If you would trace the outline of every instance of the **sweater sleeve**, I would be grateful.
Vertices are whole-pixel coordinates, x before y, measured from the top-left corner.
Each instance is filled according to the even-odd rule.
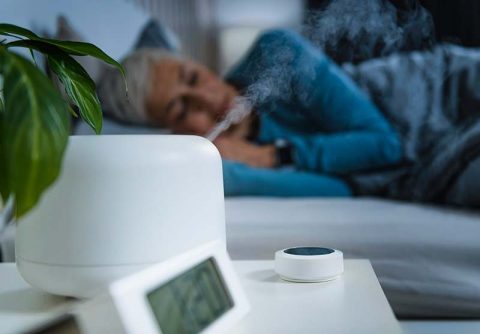
[[[345,197],[352,196],[352,192],[349,186],[342,179],[330,176],[304,172],[288,169],[271,169],[255,168],[233,161],[223,160],[224,191],[226,196],[264,196],[297,197],[322,197],[326,196]]]
[[[348,174],[359,171],[386,166],[387,165],[397,163],[401,154],[399,141],[397,136],[386,132],[351,131],[324,135],[322,134],[295,136],[289,138],[293,148],[293,159],[295,164],[299,169],[308,170],[330,174]]]
[[[381,167],[399,162],[402,155],[402,150],[400,138],[383,115],[369,99],[341,69],[327,58],[324,54],[302,38],[293,34],[287,34],[284,38],[289,41],[286,45],[297,50],[297,59],[292,64],[292,91],[296,94],[293,98],[307,119],[311,120],[321,132],[292,138],[292,143],[295,149],[294,160],[296,165],[301,169],[330,173],[350,173],[358,171]]]
[[[283,109],[301,116],[315,131],[303,131],[298,135],[285,138],[291,142],[294,148],[294,162],[297,168],[310,171],[330,173],[348,173],[397,163],[403,155],[400,138],[383,115],[368,98],[341,69],[328,59],[323,53],[297,34],[286,30],[272,30],[262,35],[247,56],[233,72],[233,78],[244,84],[249,84],[254,87],[266,80],[260,73],[275,74],[276,78],[275,83],[280,87],[270,91],[275,99],[288,104],[289,108]]]

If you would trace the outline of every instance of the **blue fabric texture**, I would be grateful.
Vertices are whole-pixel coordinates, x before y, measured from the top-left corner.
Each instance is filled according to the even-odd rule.
[[[318,197],[329,196],[344,197],[351,196],[352,192],[348,185],[341,179],[336,177],[317,174],[286,168],[276,169],[254,168],[241,163],[227,160],[223,160],[224,189],[227,196],[266,196],[289,197]]]
[[[286,30],[272,30],[261,35],[244,58],[227,74],[226,79],[252,98],[260,119],[259,133],[256,140],[258,144],[267,144],[279,139],[286,140],[292,144],[295,170],[263,169],[255,168],[232,162],[224,161],[224,179],[226,195],[318,196],[351,196],[348,185],[341,178],[350,174],[390,165],[399,162],[403,156],[400,138],[382,114],[359,88],[324,54],[299,35]]]

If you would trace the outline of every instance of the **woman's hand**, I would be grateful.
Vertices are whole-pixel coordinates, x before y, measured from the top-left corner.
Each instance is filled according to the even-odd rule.
[[[238,161],[253,167],[272,168],[276,165],[275,146],[273,145],[263,145],[261,146],[253,144],[243,139],[223,136],[213,141],[214,144],[217,148],[223,158],[230,160]]]

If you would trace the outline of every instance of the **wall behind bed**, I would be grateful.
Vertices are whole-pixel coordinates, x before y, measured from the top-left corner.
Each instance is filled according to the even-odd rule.
[[[63,14],[69,19],[72,25],[86,40],[95,44],[117,59],[125,55],[133,44],[141,28],[149,18],[140,8],[130,1],[122,0],[83,0],[79,1],[69,0],[2,0],[0,6],[0,22],[10,23],[20,25],[33,30],[38,33],[46,31],[53,35],[56,30],[56,19],[58,15]]]
[[[38,32],[46,31],[52,34],[56,31],[56,18],[63,13],[69,20],[72,26],[88,41],[97,45],[115,58],[120,59],[127,53],[138,35],[140,28],[145,24],[149,17],[136,0],[0,0],[0,22],[12,23],[26,27]],[[304,0],[203,0],[210,12],[209,22],[203,23],[212,27],[213,31],[210,37],[216,41],[216,54],[214,64],[204,59],[196,59],[209,65],[220,73],[224,73],[232,64],[236,62],[247,49],[255,38],[262,30],[274,27],[286,27],[299,30],[303,18]],[[164,6],[174,6],[175,0],[161,0]],[[165,17],[161,22],[165,24],[178,33]],[[176,19],[182,22],[190,16]],[[189,43],[188,39],[182,42]]]

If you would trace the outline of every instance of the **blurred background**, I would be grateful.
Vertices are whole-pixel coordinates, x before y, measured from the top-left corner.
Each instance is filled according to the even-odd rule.
[[[432,16],[435,27],[435,36],[438,41],[449,42],[460,44],[464,46],[480,46],[480,22],[477,17],[480,12],[480,2],[468,0],[445,0],[441,1],[435,0],[386,0],[397,8],[400,14],[410,12],[416,7],[417,3],[426,8]],[[327,4],[331,2],[330,0],[308,0],[304,6],[311,10],[318,10],[324,9]]]
[[[82,1],[48,0],[31,1],[27,0],[4,0],[0,14],[0,21],[28,27],[39,33],[56,34],[56,18],[63,14],[69,21],[71,25],[84,39],[97,45],[116,58],[120,58],[130,51],[142,28],[152,16],[175,32],[182,45],[182,52],[195,59],[209,65],[213,69],[221,73],[239,58],[259,32],[270,27],[282,26],[296,29],[300,28],[306,7],[305,1],[287,0],[183,0],[143,1],[121,0],[86,0]]]
[[[286,27],[312,35],[312,28],[318,33],[327,22],[317,23],[330,0],[124,0],[86,0],[80,1],[66,0],[3,0],[0,21],[26,26],[40,33],[53,35],[57,33],[56,20],[59,15],[64,15],[74,29],[86,40],[96,44],[115,57],[120,58],[130,50],[146,22],[152,17],[171,29],[181,42],[183,52],[193,58],[206,64],[219,73],[223,73],[239,59],[260,31],[273,27]],[[396,51],[417,49],[428,47],[437,42],[451,42],[467,46],[480,46],[480,21],[475,19],[475,15],[480,12],[480,2],[465,0],[449,0],[445,1],[425,0],[384,0],[392,17],[405,34],[411,36],[422,35],[422,41],[412,41],[394,49]],[[334,37],[340,39],[340,44],[324,41],[327,53],[338,62],[353,61],[360,61],[370,57],[385,55],[385,50],[366,54],[361,52],[345,52],[351,45],[360,41],[348,40],[348,32],[340,32]],[[351,13],[360,10],[363,5],[366,11],[368,1],[344,1],[342,12]]]

